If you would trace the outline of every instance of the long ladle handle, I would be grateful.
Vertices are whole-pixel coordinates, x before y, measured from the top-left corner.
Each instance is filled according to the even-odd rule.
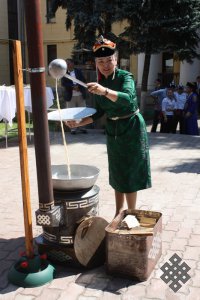
[[[88,88],[88,86],[83,82],[74,77],[73,77],[68,74],[66,74],[63,76],[73,81],[74,82],[75,82],[82,86],[86,88]]]

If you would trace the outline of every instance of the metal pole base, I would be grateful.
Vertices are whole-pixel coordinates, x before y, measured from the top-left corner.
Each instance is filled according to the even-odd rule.
[[[44,256],[44,255],[38,256],[40,255],[35,255],[33,258],[29,258],[25,256],[22,256],[18,262],[11,268],[8,274],[8,280],[12,283],[18,286],[23,287],[35,287],[43,285],[51,281],[52,281],[55,276],[55,268],[48,262]]]

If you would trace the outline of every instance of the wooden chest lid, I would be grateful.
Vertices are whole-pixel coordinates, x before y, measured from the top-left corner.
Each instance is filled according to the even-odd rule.
[[[86,219],[79,225],[76,231],[74,241],[74,248],[76,256],[78,260],[83,266],[88,267],[95,267],[100,265],[104,263],[105,259],[105,227],[109,224],[106,220],[100,217],[94,217],[94,216]]]

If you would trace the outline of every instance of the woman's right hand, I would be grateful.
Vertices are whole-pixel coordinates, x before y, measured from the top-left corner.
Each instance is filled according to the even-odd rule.
[[[91,83],[87,83],[88,89],[89,92],[94,94],[101,95],[101,96],[104,95],[105,97],[107,89],[101,85],[96,82],[89,82]]]
[[[90,117],[85,117],[85,118],[78,120],[74,120],[64,121],[64,124],[70,128],[74,128],[88,125],[89,124],[93,123],[93,119]]]

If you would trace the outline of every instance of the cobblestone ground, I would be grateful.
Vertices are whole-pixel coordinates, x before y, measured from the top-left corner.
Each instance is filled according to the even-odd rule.
[[[163,212],[162,256],[148,280],[143,282],[137,282],[133,280],[107,275],[104,266],[88,271],[82,271],[59,266],[57,270],[57,276],[53,281],[43,286],[35,288],[21,288],[8,283],[7,276],[9,268],[19,259],[19,253],[24,250],[24,235],[19,156],[19,149],[13,142],[9,142],[9,147],[5,149],[2,141],[0,150],[1,160],[0,176],[1,180],[0,191],[0,214],[1,218],[0,241],[0,299],[30,300],[34,299],[43,300],[94,300],[98,299],[107,300],[117,299],[126,300],[146,299],[193,300],[200,300],[200,159],[200,137],[180,135],[149,133],[153,188],[138,193],[137,208]],[[72,136],[67,132],[67,141],[71,163],[82,163],[98,166],[101,171],[97,183],[100,188],[100,216],[111,222],[114,214],[114,197],[112,189],[108,184],[107,157],[105,142],[105,136],[102,131],[90,130],[88,134],[79,134]],[[163,273],[160,268],[175,253],[191,268],[188,273],[191,277],[176,293],[160,277]],[[42,230],[35,223],[35,212],[38,208],[38,201],[36,177],[35,155],[33,146],[31,142],[28,148],[30,178],[31,200],[33,220],[33,230],[34,236],[38,236]],[[64,149],[62,145],[60,133],[53,132],[51,136],[51,163],[64,163]]]

